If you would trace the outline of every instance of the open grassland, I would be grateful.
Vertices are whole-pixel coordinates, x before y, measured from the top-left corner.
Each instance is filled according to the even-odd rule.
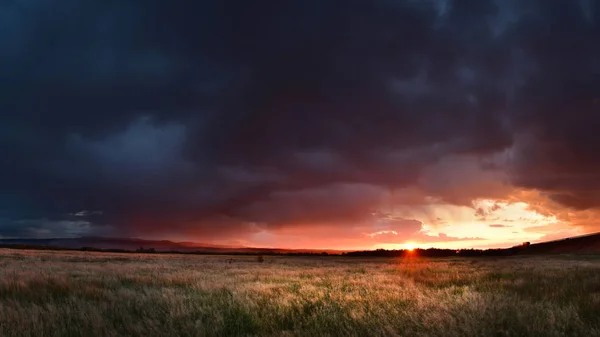
[[[240,336],[249,335],[272,336],[378,336],[600,336],[600,259],[593,257],[520,257],[493,259],[422,259],[418,258],[382,259],[360,259],[333,257],[265,257],[262,263],[252,256],[139,255],[132,254],[0,250],[0,336]]]

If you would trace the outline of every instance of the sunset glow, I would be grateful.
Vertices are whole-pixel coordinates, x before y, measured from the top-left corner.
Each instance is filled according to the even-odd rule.
[[[464,248],[508,247],[526,241],[535,242],[600,231],[600,142],[598,136],[600,94],[597,8],[588,1],[475,1],[473,6],[459,1],[348,1],[343,4],[298,1],[282,4],[237,1],[227,6],[196,0],[189,12],[168,1],[155,5],[107,5],[106,13],[92,5],[57,4],[52,12],[38,1],[26,6],[6,4],[6,43],[0,46],[3,88],[15,88],[0,100],[0,148],[6,165],[0,166],[0,239],[97,237],[138,238],[234,247],[327,248],[342,250],[415,247]],[[47,15],[59,12],[66,20],[50,20]],[[45,55],[35,62],[22,55]],[[565,27],[556,31],[534,27]]]

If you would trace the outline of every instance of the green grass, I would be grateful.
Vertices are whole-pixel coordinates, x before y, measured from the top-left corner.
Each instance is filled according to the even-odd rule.
[[[517,257],[501,259],[357,259],[333,257],[266,257],[262,263],[254,257],[110,254],[104,253],[0,250],[0,336],[357,336],[599,336],[600,329],[600,258],[572,256],[548,257]]]

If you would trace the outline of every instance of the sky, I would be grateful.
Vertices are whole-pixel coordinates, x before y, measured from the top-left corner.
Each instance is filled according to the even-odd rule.
[[[600,231],[600,4],[592,0],[277,0],[250,1],[237,0],[192,1],[14,0],[0,2],[0,238],[35,238],[93,236],[132,237],[260,247],[358,249],[508,247],[526,241],[536,242]]]

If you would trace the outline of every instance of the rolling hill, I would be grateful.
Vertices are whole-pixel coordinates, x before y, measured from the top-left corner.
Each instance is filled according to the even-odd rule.
[[[520,254],[596,254],[600,253],[600,233],[594,233],[585,235],[550,241],[532,244],[521,250]]]
[[[46,249],[98,250],[129,251],[127,252],[142,251],[193,253],[220,254],[319,254],[323,253],[334,254],[346,254],[350,256],[398,256],[402,255],[403,250],[394,251],[376,250],[378,251],[347,252],[339,250],[315,249],[287,249],[246,247],[219,245],[190,242],[177,242],[166,240],[148,240],[136,238],[79,237],[75,238],[21,239],[0,239],[0,247],[13,248]],[[600,232],[586,235],[545,242],[515,246],[503,249],[477,250],[462,250],[461,256],[497,256],[549,254],[600,254]],[[422,256],[447,256],[454,255],[455,250],[443,249],[433,249],[437,255],[433,255],[431,248],[430,250],[417,250]]]
[[[326,249],[294,249],[260,248],[209,244],[190,242],[177,242],[166,240],[148,240],[136,238],[81,237],[76,238],[58,238],[36,239],[0,239],[0,246],[48,249],[52,248],[65,249],[83,249],[90,250],[94,249],[109,250],[123,250],[127,251],[146,250],[151,249],[157,252],[205,253],[222,254],[230,253],[251,254],[261,254],[272,253],[276,254],[297,253],[318,253],[339,254],[343,251]]]

